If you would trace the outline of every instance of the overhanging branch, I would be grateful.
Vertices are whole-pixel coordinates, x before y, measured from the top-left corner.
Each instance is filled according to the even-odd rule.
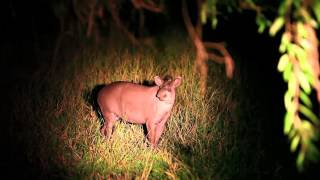
[[[163,11],[163,6],[159,5],[158,7],[152,0],[144,1],[146,0],[132,0],[132,3],[136,9],[144,9],[157,13],[159,13]]]
[[[199,29],[201,30],[201,28],[199,28],[199,22],[198,22],[197,23],[195,28],[194,25],[193,25],[189,16],[187,5],[185,1],[186,0],[182,0],[182,14],[184,23],[188,33],[196,49],[196,56],[195,63],[200,74],[200,90],[202,95],[204,95],[206,90],[207,76],[208,72],[208,68],[206,63],[208,59],[212,60],[220,64],[225,64],[226,72],[226,74],[228,78],[232,78],[233,77],[234,67],[234,62],[231,56],[225,47],[223,43],[205,42],[202,41],[201,36]],[[207,48],[208,49],[214,49],[218,50],[221,54],[221,56],[213,52],[208,52]],[[198,0],[197,3],[198,6],[201,6],[201,2]],[[200,12],[200,8],[198,7],[199,12]],[[198,17],[198,21],[199,21],[200,20]]]

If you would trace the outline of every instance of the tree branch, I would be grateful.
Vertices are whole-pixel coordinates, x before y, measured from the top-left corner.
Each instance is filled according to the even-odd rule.
[[[127,37],[133,45],[140,45],[140,43],[133,34],[129,31],[127,29],[122,23],[122,22],[118,14],[116,13],[118,12],[117,7],[117,0],[108,0],[108,9],[110,13],[112,18],[116,25]]]
[[[204,46],[207,48],[211,48],[216,49],[220,52],[221,52],[223,56],[220,56],[209,53],[209,58],[220,64],[225,63],[226,73],[228,78],[232,78],[233,77],[234,67],[235,67],[234,62],[231,56],[225,47],[223,43],[205,42],[204,41]]]
[[[188,33],[191,38],[196,49],[196,56],[195,63],[200,74],[200,90],[202,95],[204,95],[206,90],[207,84],[207,80],[208,68],[206,63],[208,59],[210,59],[220,64],[225,64],[226,72],[226,74],[228,78],[232,78],[234,70],[234,62],[231,56],[225,47],[223,43],[205,42],[205,43],[201,40],[201,36],[199,34],[199,30],[202,30],[202,28],[199,28],[199,17],[196,27],[194,27],[188,14],[187,6],[185,0],[183,0],[182,3],[182,14],[184,23],[186,27]],[[219,51],[222,55],[223,56],[220,56],[212,52],[208,52],[207,49],[215,49]],[[201,0],[198,0],[197,3],[198,7],[198,11],[200,12],[201,2]]]
[[[157,13],[159,13],[163,11],[163,7],[161,6],[162,5],[158,6],[151,0],[146,1],[142,0],[132,0],[132,3],[136,9],[144,9]]]
[[[208,68],[206,62],[208,58],[208,54],[196,30],[192,24],[192,23],[187,11],[187,6],[185,0],[182,0],[182,12],[183,20],[187,29],[188,33],[192,40],[196,49],[196,56],[195,63],[198,70],[200,74],[200,91],[201,95],[205,95],[206,91],[207,84],[207,80]]]

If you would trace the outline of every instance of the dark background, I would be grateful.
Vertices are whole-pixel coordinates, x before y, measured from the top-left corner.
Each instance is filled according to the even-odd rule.
[[[297,172],[295,165],[295,154],[290,153],[288,140],[283,134],[283,118],[285,111],[283,101],[283,97],[286,87],[281,74],[277,72],[276,68],[279,56],[278,51],[279,37],[272,38],[266,33],[258,35],[255,20],[255,13],[249,11],[241,13],[235,12],[227,17],[219,17],[218,29],[214,30],[209,26],[204,26],[204,38],[213,41],[225,41],[230,52],[235,58],[237,66],[236,70],[241,76],[249,103],[256,107],[256,116],[248,121],[259,121],[260,131],[264,153],[263,161],[260,166],[265,166],[266,171],[273,168],[273,176],[266,174],[266,179],[310,179],[312,175],[319,175],[316,165],[312,165],[302,174]],[[37,167],[29,163],[23,151],[15,142],[15,138],[8,135],[8,127],[13,124],[10,118],[10,111],[13,103],[18,103],[25,100],[9,98],[10,90],[13,84],[28,80],[29,75],[40,67],[45,59],[41,57],[53,55],[53,51],[60,29],[58,20],[52,12],[52,1],[43,1],[39,0],[25,1],[6,0],[2,4],[1,29],[0,65],[1,69],[1,93],[2,97],[1,112],[4,116],[1,122],[1,140],[4,144],[0,160],[0,168],[3,174],[13,174],[17,177],[25,177],[34,178],[38,176]],[[150,35],[159,36],[167,27],[176,27],[180,29],[184,29],[180,11],[180,1],[174,1],[167,8],[167,16],[163,15],[146,14],[146,27]],[[190,8],[191,14],[195,14],[195,9]],[[50,68],[49,64],[46,68]]]

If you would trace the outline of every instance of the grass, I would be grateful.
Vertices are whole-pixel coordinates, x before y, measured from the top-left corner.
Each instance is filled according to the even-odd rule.
[[[31,163],[41,169],[41,177],[69,179],[203,179],[218,179],[243,178],[258,172],[258,166],[255,152],[256,147],[248,151],[251,146],[245,131],[250,126],[239,122],[238,114],[241,101],[234,97],[240,95],[235,91],[238,87],[234,81],[228,81],[225,77],[222,65],[210,64],[210,75],[208,93],[207,98],[202,98],[199,93],[199,78],[195,71],[193,62],[194,56],[192,46],[181,38],[177,37],[171,40],[170,45],[160,49],[146,48],[142,51],[123,46],[108,46],[100,48],[93,48],[87,47],[80,50],[70,59],[57,66],[57,69],[39,69],[35,72],[30,81],[15,86],[13,90],[16,99],[24,99],[19,103],[14,104],[13,118],[16,124],[11,128],[11,134],[24,149],[26,155]],[[152,80],[155,75],[163,75],[170,74],[174,76],[180,75],[184,78],[182,84],[177,90],[176,103],[164,133],[161,138],[158,150],[152,150],[144,135],[142,126],[120,121],[116,123],[112,139],[108,140],[104,139],[99,130],[100,124],[96,115],[88,101],[87,96],[96,85],[122,80],[140,83],[146,80]]]

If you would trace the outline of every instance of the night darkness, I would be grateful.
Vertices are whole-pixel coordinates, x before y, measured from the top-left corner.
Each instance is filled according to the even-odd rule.
[[[259,142],[261,150],[260,167],[261,171],[259,175],[248,174],[240,177],[264,179],[310,179],[315,175],[319,175],[316,164],[311,164],[304,173],[298,173],[295,166],[295,154],[290,152],[290,145],[283,133],[283,119],[285,111],[283,100],[283,95],[287,88],[280,73],[275,69],[279,58],[278,47],[280,41],[279,37],[272,38],[266,33],[258,35],[254,12],[246,11],[240,14],[235,12],[227,17],[221,16],[217,29],[213,31],[209,25],[204,27],[204,39],[214,41],[225,41],[236,62],[236,73],[240,77],[230,80],[240,82],[243,92],[235,95],[242,96],[255,112],[246,115],[249,124],[258,125],[248,130],[254,132],[252,136],[259,134]],[[13,89],[19,87],[20,83],[26,85],[36,76],[34,72],[50,70],[52,58],[47,58],[54,55],[54,51],[60,31],[59,21],[53,12],[52,7],[54,0],[46,1],[37,0],[25,1],[7,0],[1,8],[3,10],[1,32],[1,47],[0,54],[2,94],[1,112],[2,116],[1,121],[1,143],[2,141],[0,164],[1,172],[0,177],[5,177],[33,179],[43,179],[43,171],[35,161],[29,161],[34,157],[27,157],[24,141],[37,141],[37,139],[24,139],[17,135],[19,130],[30,127],[24,125],[22,116],[18,119],[12,117],[19,117],[13,109],[16,104],[21,104],[32,101],[32,96],[27,99],[21,99],[13,93]],[[151,13],[146,13],[146,26],[148,34],[152,36],[161,36],[163,31],[174,28],[186,34],[180,11],[180,1],[174,1],[167,9],[167,13],[171,18],[161,15],[155,15]],[[61,51],[60,66],[64,66],[71,56],[77,52],[82,51],[85,46],[72,38]],[[52,175],[60,170],[54,168],[45,173],[52,178],[56,178]],[[27,108],[31,107],[36,114],[38,108],[36,103],[29,103]],[[68,22],[74,20],[72,12]],[[103,36],[110,36],[106,32]],[[134,22],[131,28],[135,29]],[[243,153],[251,153],[250,150]],[[23,88],[18,91],[23,92]],[[113,24],[108,22],[110,26]]]

